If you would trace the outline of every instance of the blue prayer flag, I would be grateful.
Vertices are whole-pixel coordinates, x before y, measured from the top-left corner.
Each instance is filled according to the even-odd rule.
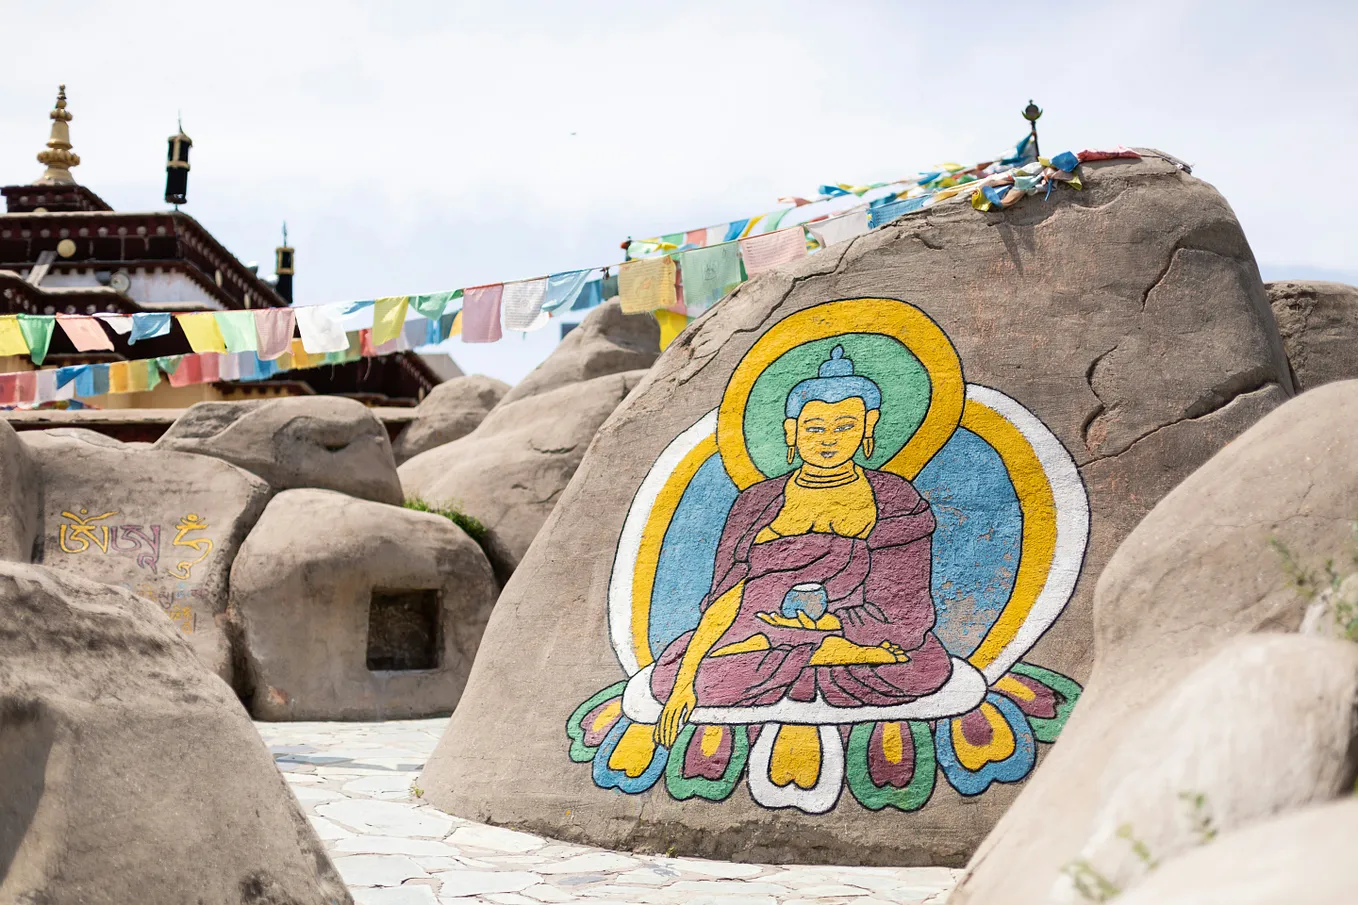
[[[869,209],[870,227],[875,229],[885,225],[905,214],[922,209],[929,196],[920,196],[922,197],[899,200],[879,207]]]
[[[1073,172],[1077,167],[1079,162],[1077,156],[1071,152],[1067,151],[1059,154],[1051,159],[1052,166],[1064,172]]]
[[[586,285],[590,273],[589,269],[556,274],[549,276],[545,297],[541,310],[551,312],[564,307],[569,310]]]
[[[591,309],[600,305],[603,300],[601,279],[586,281],[570,310],[575,311],[581,311]]]
[[[171,328],[171,321],[172,315],[168,313],[138,313],[131,315],[132,327],[128,342],[132,344],[142,339],[158,337],[168,334]]]
[[[748,218],[736,221],[732,221],[728,226],[728,230],[723,241],[732,241],[738,239],[745,229],[749,222]]]

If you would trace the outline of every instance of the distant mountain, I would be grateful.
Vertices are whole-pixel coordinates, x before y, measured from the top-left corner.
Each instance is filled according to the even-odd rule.
[[[1283,280],[1309,280],[1330,281],[1358,285],[1358,269],[1344,269],[1299,265],[1259,264],[1263,280],[1267,282]]]

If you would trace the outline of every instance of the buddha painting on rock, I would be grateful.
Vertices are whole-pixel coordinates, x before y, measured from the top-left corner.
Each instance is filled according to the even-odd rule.
[[[1080,694],[1074,680],[1020,659],[1062,613],[1079,575],[1088,534],[1088,504],[1074,461],[1037,418],[1004,393],[964,382],[960,360],[945,333],[918,308],[889,298],[827,302],[788,316],[768,329],[734,370],[719,405],[670,442],[642,482],[624,523],[608,591],[610,640],[626,675],[580,704],[566,721],[572,760],[590,764],[596,786],[639,795],[661,781],[673,798],[725,801],[743,778],[756,803],[820,814],[837,806],[845,787],[865,809],[915,810],[926,805],[940,774],[962,795],[979,795],[994,782],[1020,782],[1036,763],[1036,743],[1053,741]]]

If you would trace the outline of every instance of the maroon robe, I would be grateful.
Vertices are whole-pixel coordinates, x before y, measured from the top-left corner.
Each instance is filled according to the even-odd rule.
[[[774,521],[784,505],[784,489],[791,475],[760,482],[741,492],[728,515],[717,552],[712,589],[700,605],[703,612],[740,581],[746,582],[736,619],[711,650],[739,642],[761,633],[769,639],[771,649],[703,658],[694,683],[698,706],[747,706],[772,704],[786,697],[798,701],[813,701],[818,691],[834,707],[899,705],[939,690],[951,676],[951,660],[934,633],[935,611],[930,587],[934,518],[929,506],[908,481],[894,474],[864,469],[876,501],[877,521],[865,540],[817,532],[754,543],[755,536]],[[811,582],[826,586],[829,610],[840,619],[843,628],[832,631],[772,626],[757,618],[758,613],[779,614],[785,593],[794,585]],[[810,660],[822,640],[833,633],[862,646],[877,646],[886,640],[905,650],[909,662],[876,665],[810,666]],[[652,691],[662,703],[669,698],[681,660],[692,638],[692,630],[675,639],[660,656],[652,676]]]

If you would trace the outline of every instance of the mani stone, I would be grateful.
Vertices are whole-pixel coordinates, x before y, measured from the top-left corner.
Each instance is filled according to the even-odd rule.
[[[422,452],[463,437],[477,427],[489,412],[509,390],[509,386],[501,381],[481,375],[455,377],[435,387],[420,403],[415,412],[415,417],[402,431],[393,444],[393,452],[398,465]]]
[[[41,486],[37,466],[28,448],[8,422],[0,419],[0,560],[26,563],[31,561],[40,531],[41,513]]]
[[[610,300],[594,310],[566,335],[557,347],[539,366],[516,385],[503,397],[502,405],[578,382],[587,381],[601,376],[649,368],[659,356],[659,324],[651,315],[624,315],[617,300]]]
[[[1314,281],[1281,281],[1265,284],[1299,390],[1307,390],[1331,381],[1358,378],[1358,287],[1334,282]]]
[[[967,382],[1008,394],[1049,428],[1075,461],[1089,497],[1092,526],[1082,572],[1070,604],[1024,659],[1085,683],[1094,658],[1093,584],[1118,545],[1156,502],[1209,457],[1294,392],[1286,359],[1254,258],[1232,209],[1216,190],[1157,156],[1082,165],[1083,192],[1058,186],[1048,200],[1033,196],[1002,212],[979,213],[963,200],[909,214],[887,226],[755,277],[691,325],[662,353],[642,384],[606,421],[497,603],[461,703],[423,775],[428,799],[452,814],[579,842],[738,860],[961,866],[1018,795],[1022,784],[996,784],[975,798],[963,797],[940,777],[928,803],[915,812],[864,809],[846,791],[829,812],[812,816],[788,808],[772,815],[754,802],[742,782],[724,802],[673,799],[659,786],[636,796],[596,787],[589,768],[570,763],[563,740],[565,723],[582,701],[625,676],[609,641],[608,590],[625,517],[642,481],[664,448],[718,404],[735,368],[767,330],[797,312],[838,299],[890,298],[916,305],[939,325],[959,353]],[[1026,837],[1039,847],[1059,809],[1025,825]],[[1061,748],[1040,746],[1038,769]],[[1138,611],[1137,626],[1151,632],[1157,624]],[[478,432],[429,456],[469,442],[495,418],[494,412]],[[1093,694],[1075,712],[1098,711]],[[1022,869],[1006,858],[1004,871]]]
[[[451,712],[458,702],[498,590],[490,565],[476,543],[445,517],[351,498],[331,491],[303,489],[282,492],[272,499],[238,553],[231,571],[231,616],[239,633],[244,669],[241,684],[253,716],[269,720],[374,720],[414,718]]]
[[[230,683],[233,679],[230,646],[224,627],[229,572],[238,548],[266,505],[271,491],[261,478],[220,459],[180,452],[90,444],[81,438],[40,431],[20,434],[38,462],[44,503],[39,555],[34,560],[55,569],[122,587],[155,602],[185,636],[206,667]]]
[[[455,509],[482,522],[487,532],[484,544],[499,581],[506,582],[534,540],[578,466],[598,428],[645,374],[639,371],[598,377],[497,406],[471,434],[417,456],[400,466],[400,476],[407,495]]]
[[[175,905],[185,902],[329,905],[352,902],[345,887],[250,720],[228,686],[204,669],[183,637],[154,603],[123,590],[40,566],[0,563],[0,902]]]
[[[975,855],[966,878],[954,894],[957,905],[1001,905],[1040,901],[1095,833],[1116,753],[1142,744],[1142,716],[1167,706],[1190,676],[1236,636],[1256,631],[1297,631],[1311,604],[1292,579],[1297,574],[1323,575],[1327,559],[1343,572],[1351,559],[1358,490],[1358,381],[1341,381],[1307,391],[1262,419],[1181,483],[1136,527],[1104,570],[1095,593],[1096,632],[1094,673],[1059,743]],[[1332,679],[1300,670],[1284,673],[1238,661],[1233,689],[1230,708],[1252,746],[1238,752],[1246,769],[1254,765],[1254,779],[1244,788],[1218,792],[1209,805],[1226,813],[1261,800],[1275,770],[1288,770],[1302,748],[1323,743],[1320,731],[1298,731],[1301,720],[1313,726],[1331,700],[1322,697]],[[1250,701],[1255,693],[1275,702],[1313,693],[1317,698],[1310,708],[1292,715],[1285,728],[1258,717]],[[1230,744],[1201,755],[1216,764],[1233,755]],[[1298,686],[1266,694],[1258,690],[1272,682]],[[1193,794],[1193,780],[1186,778],[1182,792]]]
[[[190,407],[155,444],[156,449],[180,451],[215,457],[233,463],[263,478],[275,492],[291,488],[308,487],[335,490],[355,497],[399,505],[403,499],[387,432],[380,420],[360,402],[335,396],[309,396],[239,402],[203,402]]]

